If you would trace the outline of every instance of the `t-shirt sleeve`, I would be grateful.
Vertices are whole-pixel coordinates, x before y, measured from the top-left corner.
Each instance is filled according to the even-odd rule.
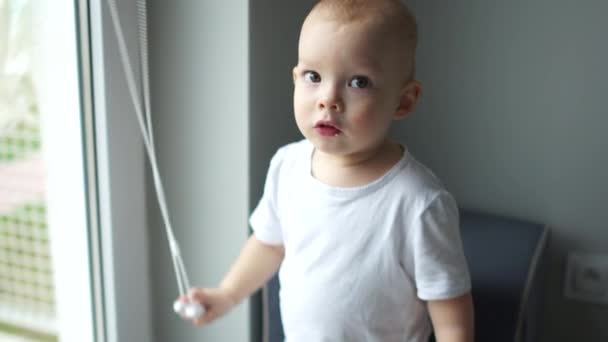
[[[403,261],[412,267],[418,296],[421,300],[436,300],[453,298],[466,293],[470,291],[471,285],[467,262],[463,251],[459,223],[458,209],[455,200],[447,191],[440,191],[420,213],[420,215],[413,220],[413,224],[408,228],[407,240]]]
[[[272,157],[266,178],[263,194],[257,206],[254,210],[249,219],[250,226],[253,229],[254,235],[258,240],[264,243],[276,245],[283,244],[283,238],[279,218],[277,212],[277,193],[280,167],[282,163],[282,150],[280,150]]]

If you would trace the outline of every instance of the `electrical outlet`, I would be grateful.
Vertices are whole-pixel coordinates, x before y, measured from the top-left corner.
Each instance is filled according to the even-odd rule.
[[[567,259],[565,282],[565,296],[568,298],[596,303],[601,303],[608,304],[608,255],[573,253],[569,253]]]

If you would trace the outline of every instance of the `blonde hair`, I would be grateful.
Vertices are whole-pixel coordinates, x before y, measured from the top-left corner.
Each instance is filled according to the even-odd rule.
[[[321,15],[331,20],[335,20],[344,23],[369,22],[373,23],[384,34],[395,43],[395,47],[401,51],[404,55],[404,66],[409,80],[414,77],[415,61],[415,51],[416,51],[418,31],[415,16],[407,6],[399,0],[319,0],[311,10],[308,16],[314,15]]]

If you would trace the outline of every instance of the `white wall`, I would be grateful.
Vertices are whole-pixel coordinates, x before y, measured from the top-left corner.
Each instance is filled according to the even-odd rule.
[[[565,254],[569,251],[608,252],[608,213],[606,209],[608,156],[606,152],[608,119],[606,112],[608,46],[606,42],[608,2],[598,0],[568,1],[563,0],[507,1],[472,0],[455,2],[410,0],[418,17],[420,29],[420,45],[418,57],[418,75],[424,86],[422,102],[418,110],[398,132],[409,144],[414,153],[441,177],[463,206],[546,223],[553,227],[550,249],[550,272],[545,291],[543,342],[608,340],[608,308],[569,300],[562,297]]]
[[[248,104],[248,0],[206,1],[178,1],[150,0],[149,7],[152,101],[155,134],[161,174],[164,179],[169,210],[192,283],[199,286],[216,286],[237,255],[248,234],[247,216],[249,207],[248,154],[249,143],[248,124],[249,111]],[[177,288],[165,235],[154,195],[150,192],[148,197],[153,293],[154,336],[156,341],[249,341],[249,319],[247,302],[240,306],[222,320],[206,328],[196,328],[179,320],[170,307],[177,294]]]

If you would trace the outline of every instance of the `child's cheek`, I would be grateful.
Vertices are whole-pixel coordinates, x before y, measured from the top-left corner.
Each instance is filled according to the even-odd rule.
[[[352,117],[352,125],[358,128],[363,128],[361,129],[370,128],[374,126],[375,126],[375,122],[373,113],[370,111],[363,111],[358,113]]]
[[[294,92],[293,102],[294,104],[294,109],[296,112],[303,110],[303,101],[302,90],[298,88],[296,88]]]
[[[314,103],[312,95],[314,90],[309,84],[300,84],[295,87],[294,92],[294,106],[297,108],[302,108],[306,106]]]

